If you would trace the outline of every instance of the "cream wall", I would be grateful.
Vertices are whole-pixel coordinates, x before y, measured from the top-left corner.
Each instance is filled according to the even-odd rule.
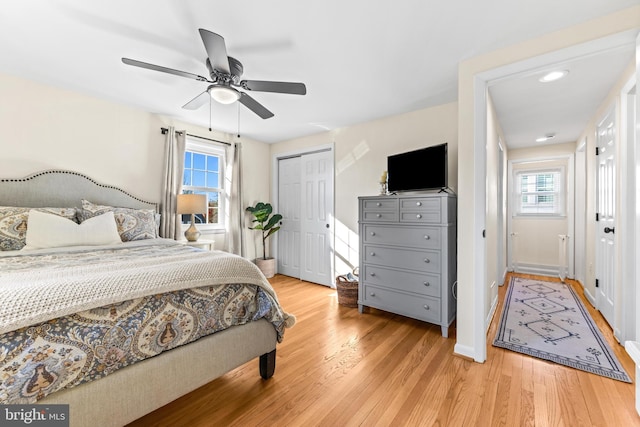
[[[337,273],[345,273],[358,264],[358,207],[357,200],[358,196],[377,195],[380,189],[379,182],[381,174],[386,168],[386,156],[442,143],[448,142],[448,164],[449,186],[455,191],[457,187],[457,158],[458,154],[457,131],[457,103],[450,103],[439,106],[334,130],[271,145],[271,156],[334,143],[335,150],[335,202],[336,236],[335,240],[336,252],[335,264]]]
[[[549,33],[543,36],[461,62],[458,71],[458,135],[459,139],[458,176],[458,279],[457,341],[454,352],[481,362],[486,359],[486,338],[483,328],[485,281],[485,266],[495,261],[490,258],[495,255],[488,253],[485,259],[484,243],[480,231],[485,225],[485,190],[481,181],[485,164],[482,152],[486,143],[486,137],[476,138],[478,127],[486,125],[486,116],[476,116],[480,110],[479,98],[487,94],[482,89],[487,80],[497,76],[501,68],[595,40],[629,30],[637,30],[640,26],[640,5],[561,30]]]
[[[570,195],[565,201],[568,214],[563,217],[513,217],[513,212],[509,209],[509,218],[511,226],[509,232],[517,233],[517,241],[516,248],[511,247],[510,250],[515,252],[519,267],[518,271],[537,274],[556,275],[560,260],[559,241],[558,235],[570,235],[574,234],[569,230],[569,219],[567,215],[571,214],[569,206],[572,202]],[[570,163],[573,161],[573,155],[575,151],[575,143],[545,145],[537,147],[510,150],[508,158],[513,172],[525,169],[563,168],[567,177],[565,181],[565,192],[568,191],[569,176],[572,170]],[[507,178],[512,181],[513,176]]]
[[[0,178],[20,177],[42,170],[56,168],[72,170],[86,174],[99,182],[120,187],[140,198],[156,202],[160,200],[161,190],[164,136],[159,128],[172,125],[196,135],[230,142],[233,136],[176,121],[172,119],[126,106],[0,73],[0,125],[2,132],[0,139]],[[269,144],[242,138],[243,164],[245,172],[244,189],[245,204],[269,198],[270,191],[268,179],[270,173]],[[216,235],[216,247],[222,247],[224,243],[223,235]],[[247,240],[252,238],[251,232],[247,230]],[[248,257],[253,258],[254,254],[250,252]],[[254,246],[248,245],[251,252]]]

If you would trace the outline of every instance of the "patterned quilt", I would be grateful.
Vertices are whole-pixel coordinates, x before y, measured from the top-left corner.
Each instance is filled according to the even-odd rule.
[[[0,334],[0,403],[32,403],[53,392],[103,377],[116,370],[229,327],[264,318],[273,324],[280,342],[285,327],[293,324],[293,318],[283,312],[272,289],[264,278],[250,271],[255,267],[247,261],[229,254],[198,251],[189,247],[160,241],[110,247],[103,250],[47,251],[30,255],[0,257],[0,319],[4,319],[1,325],[7,330],[7,318],[19,327]],[[45,314],[35,313],[33,322],[16,315],[16,308],[10,308],[13,294],[30,294],[45,301],[25,301],[23,296],[14,298],[19,306],[32,308],[46,306]],[[70,303],[63,297],[47,293],[59,287],[69,277],[68,286],[76,290],[80,305],[89,309],[69,313],[77,304]],[[148,282],[141,285],[131,282],[140,279],[135,265],[146,271],[144,279],[159,281],[155,287]],[[229,268],[249,271],[230,279]],[[230,263],[245,262],[251,266],[230,268],[229,258],[234,260]],[[221,274],[206,280],[200,277],[213,274],[217,263]],[[102,304],[112,298],[114,292],[123,294],[119,301]],[[88,303],[88,296],[98,293],[97,303]],[[189,266],[190,274],[179,268],[186,260]],[[160,270],[159,276],[150,274],[148,270]],[[78,278],[82,278],[85,284],[77,286]],[[94,292],[106,286],[114,289]]]

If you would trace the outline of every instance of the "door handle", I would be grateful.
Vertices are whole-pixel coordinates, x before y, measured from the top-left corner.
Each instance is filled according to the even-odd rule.
[[[615,233],[615,227],[605,227],[604,230],[605,233]]]

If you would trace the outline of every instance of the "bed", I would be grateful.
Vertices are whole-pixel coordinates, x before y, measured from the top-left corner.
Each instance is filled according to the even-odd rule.
[[[0,205],[8,212],[18,207],[30,213],[23,225],[14,219],[10,227],[0,219],[0,302],[0,404],[17,403],[69,404],[71,426],[122,426],[211,381],[248,361],[259,358],[259,374],[267,380],[275,372],[276,344],[295,319],[283,311],[270,284],[252,263],[240,257],[219,251],[205,251],[157,237],[158,223],[157,205],[137,198],[118,188],[101,184],[82,174],[69,171],[51,170],[16,179],[0,179]],[[25,232],[25,241],[11,240],[17,230]],[[74,216],[80,225],[71,222]]]

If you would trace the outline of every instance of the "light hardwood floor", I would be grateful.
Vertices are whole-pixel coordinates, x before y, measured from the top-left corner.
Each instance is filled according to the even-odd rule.
[[[500,287],[500,304],[487,336],[487,362],[480,364],[453,355],[455,328],[451,327],[449,339],[441,338],[440,327],[373,309],[360,316],[358,310],[339,306],[335,290],[282,276],[277,276],[271,280],[285,309],[297,317],[297,324],[286,332],[283,343],[278,346],[276,371],[272,380],[260,380],[257,359],[243,366],[135,422],[131,426],[554,426],[640,426],[640,418],[634,408],[634,385],[605,378],[491,346],[507,286]],[[582,299],[629,374],[634,377],[635,367],[621,345],[615,342],[610,329],[599,314]]]

